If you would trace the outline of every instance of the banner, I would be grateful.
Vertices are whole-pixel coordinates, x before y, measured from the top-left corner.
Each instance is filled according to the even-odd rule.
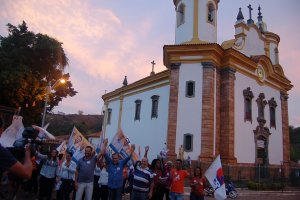
[[[100,136],[99,141],[95,147],[96,150],[95,150],[97,154],[100,152],[104,139],[104,135],[103,132],[100,132]]]
[[[129,156],[131,151],[130,142],[129,138],[125,135],[121,129],[119,129],[119,130],[115,135],[112,140],[109,146],[112,151],[118,153],[121,157],[123,159]],[[136,162],[138,159],[138,155],[135,153],[134,152],[133,158]],[[130,160],[129,162],[128,161],[129,165],[131,164]]]
[[[74,127],[72,131],[71,135],[69,139],[67,147],[73,154],[72,160],[76,162],[77,163],[81,157],[82,158],[84,155],[84,151],[86,146],[92,146],[84,136],[77,130],[75,126]]]
[[[60,144],[56,149],[59,155],[60,154],[65,154],[67,148],[66,143],[66,141],[62,141],[64,142]]]
[[[226,199],[226,192],[223,173],[222,168],[220,157],[220,155],[217,156],[217,157],[208,169],[206,170],[205,175],[211,185],[215,191],[214,193],[215,199],[219,200],[223,200]]]
[[[13,117],[12,124],[6,129],[5,129],[1,135],[0,140],[1,145],[4,147],[13,147],[14,142],[18,139],[22,138],[22,134],[24,130],[24,126],[22,122],[22,116],[18,116],[14,115]]]

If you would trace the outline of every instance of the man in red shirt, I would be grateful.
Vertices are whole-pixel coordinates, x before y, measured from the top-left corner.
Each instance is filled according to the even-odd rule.
[[[171,179],[170,200],[183,200],[184,198],[184,179],[190,176],[190,174],[187,170],[183,170],[182,167],[182,161],[181,159],[177,159],[175,163],[175,167],[177,167],[171,171]]]

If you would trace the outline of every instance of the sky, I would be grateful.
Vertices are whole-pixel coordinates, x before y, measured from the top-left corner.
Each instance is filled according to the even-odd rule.
[[[84,114],[101,114],[103,105],[102,96],[106,92],[110,92],[122,86],[125,75],[129,84],[149,75],[152,68],[151,61],[155,60],[155,73],[167,69],[163,64],[163,45],[174,44],[175,36],[175,12],[173,0],[57,0],[53,1],[45,0],[0,0],[0,36],[8,35],[6,24],[10,23],[16,26],[24,20],[31,32],[47,34],[63,43],[63,47],[69,60],[69,65],[64,72],[71,74],[70,80],[78,93],[75,97],[64,99],[54,111],[69,114],[77,114],[80,109]],[[257,23],[257,8],[260,4],[263,20],[267,23],[268,31],[278,34],[280,38],[279,49],[280,63],[284,70],[286,76],[294,86],[289,93],[289,123],[295,127],[300,127],[300,79],[300,40],[298,36],[300,32],[299,22],[300,18],[300,0],[221,0],[218,9],[218,43],[234,38],[234,26],[239,7],[241,7],[246,21],[250,17],[247,7],[250,3],[254,9],[251,16]]]

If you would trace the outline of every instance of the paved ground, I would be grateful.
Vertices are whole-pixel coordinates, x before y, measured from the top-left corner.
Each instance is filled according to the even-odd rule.
[[[289,191],[282,191],[284,192],[279,191],[273,192],[275,191],[253,191],[246,189],[237,189],[238,195],[239,196],[235,199],[244,200],[294,200],[300,200],[300,188],[291,188],[293,189],[289,189]],[[32,195],[30,196],[26,196],[23,191],[19,190],[16,200],[35,200],[36,196]],[[4,194],[3,196],[0,196],[0,200],[12,200],[12,198],[8,198],[8,196]],[[188,192],[189,192],[187,188],[186,191],[185,200],[189,200]],[[129,200],[129,195],[123,196],[123,200]],[[205,200],[214,200],[214,198],[212,197],[205,197]],[[53,199],[55,199],[55,191],[53,194]],[[4,189],[1,186],[0,187],[0,189]]]

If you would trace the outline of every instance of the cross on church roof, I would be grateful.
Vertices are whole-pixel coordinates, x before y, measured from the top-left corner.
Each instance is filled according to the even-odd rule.
[[[155,74],[154,70],[154,66],[156,63],[155,64],[154,59],[151,63],[152,65],[152,70],[150,74],[150,75],[154,75]]]
[[[252,13],[253,7],[252,9],[251,4],[248,5],[250,6],[247,6],[249,10],[249,19],[247,20],[247,24],[254,24],[254,21],[252,19]]]

